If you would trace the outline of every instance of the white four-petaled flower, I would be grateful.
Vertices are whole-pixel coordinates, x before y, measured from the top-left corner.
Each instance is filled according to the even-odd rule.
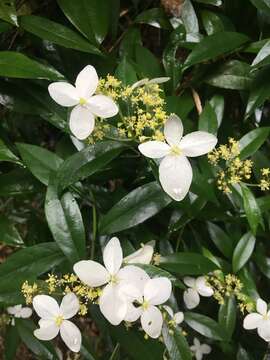
[[[20,304],[17,305],[8,307],[7,310],[8,313],[14,317],[11,322],[11,325],[15,325],[14,318],[27,318],[31,317],[32,313],[32,309],[28,307],[24,307]]]
[[[183,279],[184,283],[189,287],[186,291],[185,289],[183,297],[186,306],[188,309],[192,309],[198,306],[200,301],[200,295],[205,297],[209,297],[213,295],[213,289],[209,286],[206,283],[205,276],[201,276],[196,279],[191,277],[186,277]]]
[[[127,264],[150,264],[151,261],[153,256],[154,251],[155,241],[149,241],[148,243],[144,244],[142,244],[142,247],[138,250],[124,258],[124,263]]]
[[[83,140],[88,137],[93,131],[95,124],[95,116],[103,118],[109,118],[115,116],[118,112],[118,108],[114,101],[110,97],[99,94],[98,95],[94,95],[98,85],[99,80],[95,68],[88,64],[78,75],[75,82],[75,86],[66,82],[55,82],[49,85],[48,90],[50,95],[53,99],[56,102],[60,105],[66,107],[74,107],[71,112],[70,116],[69,125],[71,131],[77,139]]]
[[[46,295],[38,295],[33,298],[33,305],[34,309],[40,318],[39,323],[40,328],[39,328],[34,331],[34,335],[41,340],[50,340],[56,337],[59,332],[64,342],[69,349],[74,352],[79,352],[81,345],[81,333],[77,326],[67,319],[69,319],[76,315],[79,309],[79,301],[75,294],[69,293],[63,297],[60,307],[56,300],[50,296]]]
[[[193,173],[191,165],[187,157],[196,157],[207,153],[213,149],[217,142],[217,137],[205,131],[196,131],[182,137],[183,133],[183,126],[179,117],[172,113],[165,124],[164,131],[166,142],[158,141],[149,141],[139,145],[139,151],[147,157],[157,159],[162,159],[159,168],[159,176],[160,182],[165,192],[169,194],[175,201],[180,201],[185,197],[189,190],[192,180]]]
[[[171,319],[170,321],[174,324],[172,325],[178,325],[184,321],[184,316],[183,312],[180,312],[174,313],[171,307],[167,305],[164,305],[163,307],[169,315]]]
[[[108,243],[105,247],[103,253],[103,260],[105,267],[97,262],[90,260],[84,260],[80,261],[74,265],[74,271],[81,281],[91,287],[98,287],[103,285],[107,285],[103,289],[99,301],[100,310],[105,317],[111,324],[116,325],[120,324],[125,318],[127,311],[127,302],[126,298],[120,290],[121,286],[126,283],[131,284],[136,287],[141,288],[142,284],[147,276],[145,271],[135,266],[131,265],[126,266],[121,269],[123,258],[123,252],[118,238],[114,237]]]
[[[270,310],[268,311],[266,302],[259,298],[260,299],[257,299],[256,307],[257,313],[251,313],[249,314],[244,318],[243,327],[247,330],[257,329],[258,335],[266,341],[269,342],[270,340]]]
[[[205,344],[201,344],[199,340],[195,337],[193,341],[193,344],[190,348],[193,353],[194,351],[194,353],[196,360],[202,360],[203,356],[204,355],[208,354],[211,352],[211,348],[209,345]]]

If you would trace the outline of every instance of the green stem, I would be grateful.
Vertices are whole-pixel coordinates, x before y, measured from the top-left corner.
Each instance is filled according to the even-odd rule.
[[[91,190],[90,191],[92,199],[92,224],[93,222],[92,229],[92,236],[91,253],[91,259],[94,259],[95,253],[96,240],[97,232],[97,214],[95,201],[94,196]]]

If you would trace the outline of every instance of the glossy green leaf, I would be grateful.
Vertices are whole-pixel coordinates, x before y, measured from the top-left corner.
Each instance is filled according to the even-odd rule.
[[[251,156],[259,149],[266,140],[268,138],[270,131],[270,127],[261,127],[253,130],[252,130],[246,134],[239,140],[240,152],[240,157],[242,160]]]
[[[2,215],[1,217],[0,215],[0,243],[2,243],[10,245],[23,245],[23,241],[19,233],[13,224],[9,219]]]
[[[18,157],[12,153],[2,140],[0,138],[0,162],[4,161],[11,162],[19,164],[21,164],[21,163]]]
[[[218,268],[214,263],[207,258],[200,254],[196,253],[183,252],[183,253],[178,252],[173,254],[161,257],[160,262],[160,267],[164,268],[164,269],[180,275],[199,275],[206,274]]]
[[[0,3],[0,19],[1,19],[8,22],[13,25],[18,26],[18,22],[16,10],[15,5],[15,0],[2,0]]]
[[[219,32],[203,39],[200,43],[195,46],[193,50],[188,57],[185,62],[185,68],[187,68],[198,63],[210,60],[219,56],[236,50],[249,40],[247,36],[243,34],[234,32]]]
[[[270,4],[268,0],[250,0],[253,5],[259,10],[264,12],[269,15],[270,15]]]
[[[115,76],[120,80],[121,80],[124,85],[131,85],[137,81],[137,77],[135,69],[133,67],[128,61],[126,57],[124,57],[117,67],[115,72]]]
[[[224,302],[224,304],[220,305],[218,317],[219,323],[222,328],[227,335],[227,339],[230,340],[233,334],[235,327],[236,323],[237,309],[236,302],[234,296],[229,296],[231,297],[225,297]]]
[[[104,39],[107,33],[109,26],[109,21],[110,1],[88,0],[77,0],[76,2],[73,0],[57,0],[59,5],[66,16],[75,27],[85,36],[92,42],[101,43]]]
[[[220,31],[224,31],[226,30],[224,25],[220,17],[217,13],[211,12],[212,11],[203,10],[201,13],[202,20],[204,28],[208,35],[211,35]]]
[[[110,234],[131,228],[143,222],[157,214],[171,202],[171,199],[166,195],[157,182],[151,182],[135,189],[124,197],[110,209],[108,213],[101,218],[99,225],[100,232],[103,234]]]
[[[16,353],[20,344],[20,338],[16,326],[8,326],[5,330],[4,349],[4,360],[12,360],[16,359]]]
[[[63,25],[50,20],[46,18],[33,15],[25,15],[20,18],[20,26],[25,30],[43,39],[64,47],[81,51],[94,54],[100,55],[101,53],[98,48],[91,44],[84,38],[76,32],[67,27]]]
[[[218,127],[221,125],[224,113],[224,97],[221,95],[214,95],[210,100],[210,104],[214,110],[215,111],[218,125]]]
[[[257,228],[260,223],[263,227],[265,225],[264,224],[260,208],[257,203],[256,199],[251,190],[246,186],[242,184],[241,187],[243,199],[245,214],[246,212],[247,219],[253,234],[256,235]]]
[[[270,40],[265,43],[265,44],[258,53],[251,65],[253,67],[258,67],[266,65],[268,65],[270,61]]]
[[[227,335],[219,324],[211,318],[207,316],[200,314],[192,312],[185,312],[184,315],[185,321],[188,325],[190,327],[197,332],[204,336],[214,340],[224,341],[225,340]]]
[[[122,151],[128,147],[123,142],[109,141],[102,141],[104,142],[99,142],[93,145],[88,146],[79,152],[66,159],[59,169],[57,174],[58,182],[59,186],[63,189],[79,180],[82,180],[94,174],[102,169],[122,152]]]
[[[233,256],[232,262],[233,270],[235,273],[239,271],[247,262],[251,256],[254,249],[256,240],[252,233],[248,232],[248,233],[244,234],[240,240],[239,241],[234,251]]]
[[[7,197],[21,195],[27,195],[27,194],[39,192],[41,188],[38,181],[25,169],[17,169],[0,175],[0,196]]]
[[[182,20],[187,34],[195,34],[199,33],[199,25],[197,16],[191,1],[189,0],[185,0],[181,8],[181,18]]]
[[[137,45],[136,48],[136,62],[138,67],[138,71],[136,72],[139,72],[142,78],[154,78],[163,76],[163,73],[160,64],[155,56],[146,48],[139,45]]]
[[[169,21],[163,9],[161,8],[152,8],[142,12],[136,17],[135,22],[138,23],[142,23],[150,25],[157,28],[170,29],[171,29],[171,26]]]
[[[217,6],[221,6],[222,4],[222,0],[193,0],[196,2],[209,5]]]
[[[209,230],[210,237],[213,242],[222,254],[228,258],[230,258],[233,252],[233,243],[231,239],[220,227],[215,224],[211,222],[207,222],[208,232]]]
[[[188,343],[186,339],[182,334],[181,330],[179,328],[175,328],[172,334],[166,323],[163,324],[162,332],[163,340],[168,353],[170,359],[173,360],[191,360],[192,356]]]
[[[85,257],[86,250],[85,247],[85,231],[80,209],[75,199],[71,193],[67,192],[61,197],[58,196],[54,175],[52,175],[47,191],[45,203],[45,212],[48,225],[57,244],[72,264]]]
[[[215,135],[217,134],[218,126],[218,124],[216,114],[209,102],[207,102],[199,118],[199,124],[198,129],[201,131],[205,131]]]
[[[0,76],[13,78],[36,79],[59,80],[64,80],[63,75],[49,65],[45,65],[35,60],[33,60],[26,56],[21,53],[13,51],[0,51]]]

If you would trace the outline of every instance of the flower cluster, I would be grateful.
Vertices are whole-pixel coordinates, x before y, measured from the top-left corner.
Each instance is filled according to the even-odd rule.
[[[269,342],[270,340],[270,311],[268,311],[267,304],[266,302],[259,298],[256,303],[256,308],[257,312],[254,312],[247,315],[244,319],[243,326],[246,330],[250,330],[257,329],[258,335],[262,338],[267,342]]]
[[[270,190],[270,169],[268,168],[264,168],[262,169],[261,170],[261,177],[260,181],[259,186],[262,191]]]

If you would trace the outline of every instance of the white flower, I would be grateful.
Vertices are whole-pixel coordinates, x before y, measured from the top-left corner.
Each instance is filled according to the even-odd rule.
[[[74,352],[79,352],[81,345],[81,333],[77,326],[67,319],[69,319],[76,315],[79,309],[79,301],[75,294],[69,293],[63,297],[60,307],[57,302],[53,297],[46,295],[38,295],[33,298],[33,305],[34,309],[40,318],[39,323],[40,328],[39,328],[34,331],[34,335],[41,340],[51,340],[57,336],[59,332],[64,342],[69,349]]]
[[[144,283],[143,289],[139,289],[129,285],[123,286],[121,290],[130,300],[127,313],[125,317],[125,321],[132,322],[137,320],[140,318],[142,329],[152,338],[157,338],[160,336],[163,323],[163,319],[162,314],[157,305],[161,305],[167,301],[171,295],[172,287],[171,283],[168,278],[164,277],[150,279],[149,277]]]
[[[159,168],[159,176],[160,182],[165,192],[171,196],[175,201],[180,201],[185,197],[189,190],[192,180],[192,168],[187,157],[196,157],[207,153],[213,149],[218,141],[215,135],[202,131],[196,131],[182,137],[183,133],[183,126],[179,117],[172,113],[165,124],[164,129],[165,138],[167,142],[155,141],[149,141],[139,145],[139,151],[147,157],[157,159],[162,158]]]
[[[270,311],[267,310],[267,306],[266,302],[259,298],[257,301],[256,306],[257,313],[251,313],[249,314],[244,318],[243,327],[247,330],[257,329],[258,335],[266,341],[269,342],[270,340]]]
[[[147,78],[142,79],[134,83],[131,87],[131,89],[134,89],[138,87],[143,86],[147,84],[160,84],[166,82],[170,80],[170,77],[161,77],[157,78],[154,78],[150,80]]]
[[[91,287],[98,287],[107,284],[102,291],[99,301],[100,310],[104,316],[111,324],[116,325],[123,321],[127,311],[127,302],[126,298],[119,290],[122,285],[127,282],[139,288],[141,287],[141,282],[143,282],[147,276],[145,271],[135,266],[130,265],[120,269],[123,261],[123,255],[121,246],[118,238],[114,237],[108,243],[105,247],[103,253],[103,260],[105,267],[97,262],[90,260],[86,260],[80,261],[74,265],[74,271],[81,281]]]
[[[149,241],[148,243],[144,244],[142,244],[142,247],[138,250],[126,257],[123,260],[125,264],[150,264],[151,261],[153,256],[154,251],[155,241]]]
[[[48,89],[49,93],[53,100],[62,106],[67,107],[71,107],[75,106],[71,111],[69,123],[70,129],[76,138],[82,140],[88,137],[93,131],[95,124],[95,116],[103,118],[109,118],[116,115],[118,112],[118,107],[110,97],[102,95],[94,95],[98,85],[98,76],[94,67],[88,64],[77,76],[74,86],[66,82],[55,82],[49,85]]]
[[[27,318],[31,317],[32,313],[32,309],[28,307],[24,307],[20,304],[17,305],[8,307],[7,310],[8,313],[14,317],[11,322],[12,325],[15,325],[14,320],[14,318]]]
[[[199,340],[195,337],[193,341],[193,344],[190,348],[193,353],[194,351],[194,353],[196,360],[202,360],[204,354],[208,354],[211,352],[211,348],[209,345],[205,344],[201,344]]]
[[[184,291],[184,296],[183,296],[185,304],[188,309],[192,309],[198,306],[200,301],[200,295],[205,297],[209,297],[213,295],[213,289],[209,286],[206,283],[205,276],[201,276],[196,279],[191,277],[185,277],[183,280],[185,284],[189,287],[188,289]]]
[[[184,321],[184,316],[183,312],[179,312],[175,313],[173,312],[172,308],[167,305],[164,305],[163,307],[169,315],[173,324],[174,325],[178,325]]]

